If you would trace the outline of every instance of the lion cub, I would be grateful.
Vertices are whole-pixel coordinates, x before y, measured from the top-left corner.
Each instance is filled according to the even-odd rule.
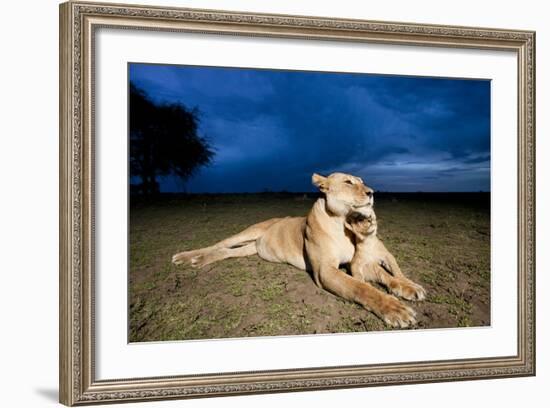
[[[408,300],[423,300],[426,295],[424,288],[405,277],[392,254],[388,251],[382,242],[377,236],[377,224],[375,212],[371,210],[368,214],[352,213],[346,219],[345,226],[356,236],[356,251],[351,263],[351,271],[353,277],[363,282],[378,282],[385,286],[390,293]],[[381,318],[389,325],[395,327],[407,327],[416,323],[414,310],[402,303],[393,296],[380,291],[373,287],[369,287],[370,296],[368,308]]]

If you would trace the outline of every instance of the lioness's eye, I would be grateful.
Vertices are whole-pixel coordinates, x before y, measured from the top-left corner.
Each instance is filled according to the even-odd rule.
[[[350,185],[353,185],[352,181],[350,180],[347,180],[344,182]]]

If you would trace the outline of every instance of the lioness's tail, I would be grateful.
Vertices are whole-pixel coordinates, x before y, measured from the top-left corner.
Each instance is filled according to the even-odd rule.
[[[199,249],[177,253],[172,258],[173,264],[180,264],[188,262],[195,267],[202,267],[208,264],[227,258],[248,256],[257,253],[255,241],[262,236],[269,227],[283,218],[274,218],[252,225],[239,233],[221,241],[211,246]]]

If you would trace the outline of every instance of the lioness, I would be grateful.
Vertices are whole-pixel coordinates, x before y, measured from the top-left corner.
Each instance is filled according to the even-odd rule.
[[[425,300],[426,293],[423,287],[410,280],[403,274],[394,257],[386,248],[377,235],[378,227],[375,212],[371,209],[368,214],[355,212],[349,214],[346,218],[345,226],[356,235],[356,250],[350,265],[352,276],[361,281],[382,283],[393,294],[409,300]],[[402,305],[395,297],[379,291],[377,295],[372,297],[371,310],[380,317],[388,324],[393,326],[406,327],[415,323],[414,311],[406,306]],[[389,310],[404,308],[409,312],[403,314],[388,313]]]
[[[367,212],[373,205],[373,190],[364,184],[361,178],[342,173],[334,173],[326,177],[316,174],[312,174],[312,182],[325,195],[315,202],[307,217],[274,218],[251,226],[239,233],[209,247],[175,254],[172,259],[172,263],[179,264],[189,261],[193,267],[201,267],[226,258],[241,257],[257,254],[267,261],[290,264],[302,270],[310,270],[316,284],[328,291],[343,298],[356,302],[372,311],[374,301],[379,298],[380,292],[369,284],[358,280],[339,270],[339,266],[350,262],[355,252],[354,234],[344,226],[346,216],[351,212]],[[414,312],[398,302],[394,308],[387,310],[386,316],[389,321],[411,321]]]

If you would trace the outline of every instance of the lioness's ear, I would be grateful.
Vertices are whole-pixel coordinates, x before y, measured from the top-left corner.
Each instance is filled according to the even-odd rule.
[[[328,190],[327,179],[327,178],[320,175],[316,173],[315,172],[312,176],[312,183],[319,188],[322,192],[326,192]]]

